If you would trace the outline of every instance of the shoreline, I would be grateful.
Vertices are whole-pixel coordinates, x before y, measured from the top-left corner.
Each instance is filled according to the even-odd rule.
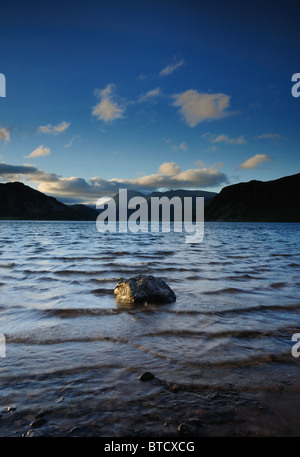
[[[136,401],[127,406],[125,398],[118,396],[110,400],[97,396],[97,392],[89,399],[77,391],[76,399],[60,396],[52,406],[41,400],[39,408],[31,408],[29,404],[20,405],[16,403],[9,406],[0,405],[0,437],[101,437],[130,438],[173,437],[177,438],[194,437],[300,437],[300,418],[298,412],[300,408],[300,386],[291,387],[289,391],[278,388],[268,391],[245,392],[231,388],[222,390],[185,388],[179,385],[165,382],[155,378],[143,383],[145,394],[143,402]]]

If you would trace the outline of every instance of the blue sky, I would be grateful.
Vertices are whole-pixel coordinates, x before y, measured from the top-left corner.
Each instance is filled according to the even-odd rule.
[[[247,2],[240,6],[238,2],[178,1],[97,1],[25,2],[13,1],[0,4],[1,25],[0,34],[0,72],[6,76],[6,97],[0,98],[0,178],[2,182],[19,180],[65,202],[95,202],[99,197],[116,193],[120,187],[148,192],[158,189],[181,188],[220,191],[222,187],[242,181],[275,179],[299,172],[299,138],[300,99],[291,96],[292,74],[300,72],[299,53],[299,7],[296,2]]]

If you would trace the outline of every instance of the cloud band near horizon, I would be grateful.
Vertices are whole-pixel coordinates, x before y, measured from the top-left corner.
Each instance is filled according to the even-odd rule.
[[[38,190],[42,192],[62,199],[67,197],[79,201],[85,201],[89,199],[95,200],[100,197],[106,196],[110,196],[118,192],[119,188],[125,188],[138,191],[149,192],[159,189],[165,189],[211,187],[224,183],[228,183],[227,177],[213,166],[204,168],[200,168],[188,169],[183,171],[173,162],[161,164],[157,173],[132,179],[123,179],[115,178],[107,180],[100,177],[94,177],[87,181],[83,178],[77,177],[62,177],[54,173],[48,173],[33,166],[27,164],[21,165],[12,165],[5,163],[0,163],[0,177],[5,181],[20,181],[25,180],[38,185]]]

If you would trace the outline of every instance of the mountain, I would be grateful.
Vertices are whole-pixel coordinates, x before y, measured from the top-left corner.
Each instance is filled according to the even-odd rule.
[[[6,219],[29,220],[93,220],[86,215],[58,201],[54,198],[46,195],[20,182],[8,182],[10,183],[0,184],[0,219]]]
[[[199,196],[204,197],[205,211],[204,217],[206,221],[283,222],[300,222],[300,173],[271,181],[253,181],[231,185],[223,188],[219,194],[204,191],[174,190],[163,192],[153,192],[147,196],[140,192],[128,191],[127,195],[128,200],[135,196],[144,197],[148,202],[151,197],[166,197],[171,198],[178,195],[181,199],[188,196],[193,197]],[[99,211],[87,205],[79,204],[68,206],[20,182],[13,182],[0,185],[0,219],[35,220],[61,220],[96,221]],[[134,207],[128,210],[128,216],[137,209]],[[119,195],[114,196],[117,208]]]
[[[160,198],[165,196],[170,199],[176,196],[180,197],[182,201],[184,197],[204,197],[204,204],[207,205],[218,193],[199,190],[185,190],[179,189],[177,190],[171,190],[163,192],[159,191],[155,191],[149,194],[144,194],[140,192],[129,190],[127,192],[127,200],[129,201],[131,198],[139,196],[145,198],[148,202],[151,197],[158,197]],[[115,200],[117,208],[119,203],[119,194],[116,194],[112,198]]]
[[[181,201],[182,209],[182,214],[181,218],[183,221],[184,213],[184,197],[192,197],[191,208],[192,206],[192,217],[195,221],[196,207],[195,205],[196,201],[196,197],[204,197],[204,206],[208,205],[217,194],[217,193],[199,190],[187,190],[179,189],[177,190],[171,190],[163,192],[157,191],[153,192],[149,194],[145,194],[132,190],[127,190],[127,206],[128,204],[127,217],[128,217],[132,214],[140,207],[135,204],[130,203],[130,198],[137,197],[141,197],[145,199],[147,203],[148,207],[148,220],[152,219],[151,218],[151,197],[158,197],[160,200],[162,197],[166,197],[171,200],[174,197],[179,197]],[[119,194],[115,194],[112,198],[116,201],[117,219],[118,221],[119,198]],[[171,204],[170,213],[170,221],[174,221],[174,214],[173,207]],[[161,207],[160,210],[159,217],[161,221],[162,216]],[[102,212],[101,210],[98,212]]]
[[[147,200],[148,199],[152,197],[157,197],[161,198],[161,197],[165,196],[171,199],[175,196],[178,196],[183,200],[184,197],[204,197],[204,205],[207,206],[217,194],[217,193],[213,192],[198,190],[184,190],[178,189],[180,190],[171,190],[163,192],[153,192],[150,194],[145,196]]]
[[[205,221],[240,221],[247,222],[251,221],[256,222],[300,222],[300,173],[282,178],[276,180],[263,182],[254,180],[246,183],[241,183],[228,186],[222,189],[220,193],[210,202],[205,211]]]
[[[90,205],[80,204],[73,204],[68,207],[74,210],[90,220],[96,220],[97,216],[99,215],[99,211],[96,210],[95,207],[91,207]]]

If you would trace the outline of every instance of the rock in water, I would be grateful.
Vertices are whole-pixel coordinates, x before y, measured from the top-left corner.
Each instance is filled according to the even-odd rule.
[[[176,295],[168,285],[162,280],[151,275],[137,275],[135,277],[119,282],[113,290],[117,300],[134,303],[169,303],[176,300]]]
[[[35,420],[29,425],[33,428],[38,428],[42,426],[47,422],[46,419],[42,418],[39,418]]]
[[[143,372],[139,377],[140,380],[144,382],[145,381],[146,381],[154,379],[155,376],[150,372]]]

